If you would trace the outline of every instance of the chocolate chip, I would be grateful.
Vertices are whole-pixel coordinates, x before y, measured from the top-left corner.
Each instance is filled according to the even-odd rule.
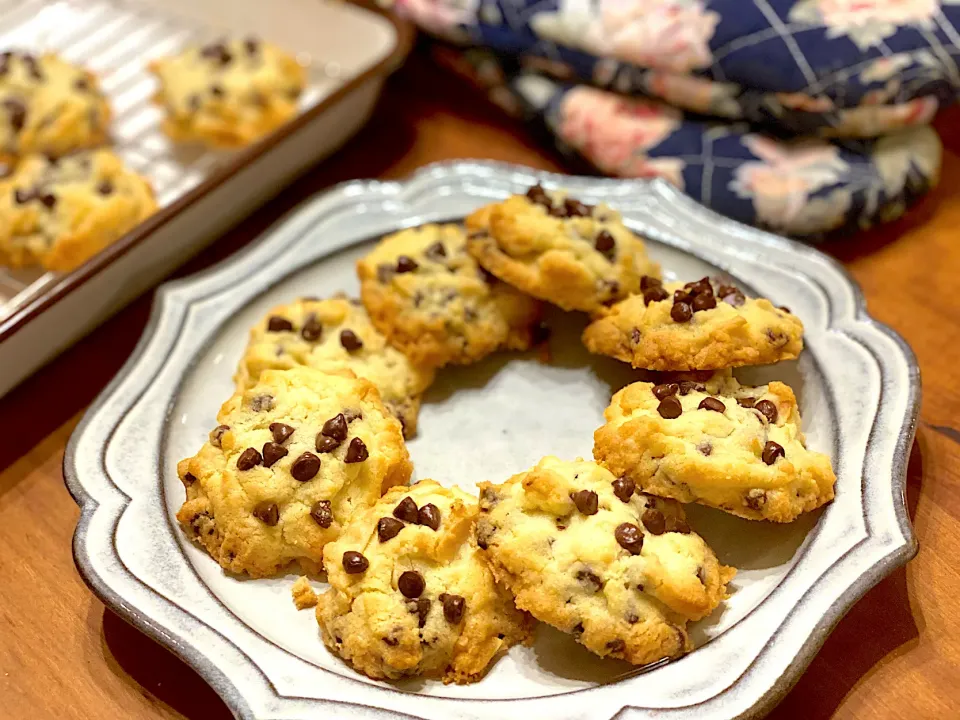
[[[237,469],[241,471],[247,471],[261,464],[262,462],[262,456],[255,448],[249,447],[242,452],[237,461]]]
[[[636,624],[640,620],[639,616],[635,613],[629,613],[625,618],[626,622],[630,624]]]
[[[183,481],[186,486],[193,485],[197,480],[196,476],[189,472],[184,474]]]
[[[697,449],[701,454],[705,456],[709,456],[712,454],[713,446],[709,441],[703,441],[697,445]]]
[[[640,288],[642,292],[656,287],[662,287],[662,280],[653,276],[643,275],[640,280]]]
[[[550,199],[543,187],[538,184],[533,186],[527,191],[526,196],[532,203],[544,205],[548,207],[552,204]]]
[[[596,235],[595,242],[595,249],[604,255],[609,259],[614,259],[616,244],[614,237],[607,230],[602,230]]]
[[[56,205],[57,199],[55,195],[46,191],[45,193],[38,193],[36,197],[46,208],[51,209]]]
[[[280,459],[288,454],[288,450],[278,443],[274,442],[268,442],[264,444],[262,451],[263,463],[265,467],[270,467],[273,465]]]
[[[706,397],[699,404],[698,408],[715,412],[724,413],[726,408],[723,402],[714,397]]]
[[[306,482],[316,476],[319,471],[321,464],[320,458],[315,454],[308,452],[304,452],[294,461],[290,468],[291,475],[299,482]]]
[[[377,279],[382,284],[389,284],[393,278],[394,272],[394,267],[388,264],[380,264],[377,268]]]
[[[244,40],[243,44],[246,51],[249,55],[254,55],[258,52],[259,48],[259,42],[257,38],[253,37],[249,37]]]
[[[341,344],[347,351],[352,352],[359,350],[363,347],[363,343],[353,330],[346,329],[341,331],[340,336],[340,340]]]
[[[660,416],[666,419],[674,419],[679,417],[682,413],[682,406],[679,400],[674,396],[668,396],[661,401],[658,406],[658,412]]]
[[[681,534],[691,534],[691,528],[685,520],[681,518],[672,516],[667,520],[666,527],[666,532],[675,532]]]
[[[418,508],[416,503],[411,497],[407,496],[395,507],[392,513],[394,517],[407,522],[414,523],[418,523]]]
[[[316,438],[315,443],[315,448],[317,452],[322,454],[331,452],[340,446],[341,442],[325,435],[319,433]]]
[[[631,523],[621,523],[615,530],[615,537],[619,545],[633,555],[640,554],[643,544],[643,535],[639,527]]]
[[[571,498],[579,511],[583,514],[589,516],[598,513],[598,496],[596,492],[588,490],[581,490],[572,494]]]
[[[342,557],[342,566],[347,574],[359,574],[365,572],[369,566],[369,561],[360,553],[356,551],[345,551]]]
[[[386,542],[396,536],[404,528],[404,523],[392,517],[383,517],[378,520],[377,527],[378,538],[381,543]]]
[[[742,292],[738,290],[733,293],[725,295],[721,295],[721,299],[726,303],[734,307],[739,307],[744,305],[746,299]]]
[[[755,405],[756,399],[751,397],[741,397],[736,399],[740,406],[746,408],[753,408]]]
[[[396,263],[396,273],[401,274],[415,271],[419,266],[413,259],[405,255],[398,256]]]
[[[606,648],[613,654],[619,654],[624,652],[626,648],[626,644],[624,640],[620,638],[617,638],[606,643]]]
[[[390,647],[395,647],[399,644],[399,640],[395,638],[389,637],[385,637],[381,640]]]
[[[430,528],[436,531],[440,527],[441,521],[441,513],[438,507],[431,503],[425,505],[418,510],[417,523]]]
[[[418,616],[418,628],[424,628],[431,606],[431,602],[428,598],[420,597],[413,603],[414,609]]]
[[[44,79],[38,61],[31,55],[25,53],[22,57],[22,62],[26,67],[29,75],[35,80],[39,81]]]
[[[411,599],[415,599],[421,596],[425,588],[425,582],[423,577],[417,571],[405,571],[400,576],[398,580],[398,588],[404,596]]]
[[[348,424],[343,412],[326,421],[322,427],[321,432],[324,435],[340,442],[344,441],[347,437],[348,433]]]
[[[699,293],[693,299],[692,305],[694,312],[702,311],[715,308],[717,304],[714,294]]]
[[[104,196],[108,196],[113,193],[114,189],[113,183],[109,180],[103,180],[97,185],[97,189],[98,193]]]
[[[251,409],[257,412],[267,412],[273,409],[275,402],[272,396],[265,394],[261,394],[251,398]]]
[[[692,391],[700,391],[704,390],[703,386],[696,382],[687,380],[679,381],[679,394],[684,397]]]
[[[636,488],[634,481],[626,477],[620,477],[613,482],[612,485],[614,493],[621,501],[625,503],[629,502]]]
[[[652,392],[658,400],[662,400],[670,396],[676,395],[679,391],[679,385],[676,383],[665,383],[663,384],[659,384],[653,387]]]
[[[681,302],[691,302],[693,297],[693,293],[686,289],[679,289],[674,291],[673,295],[673,299],[674,303]]]
[[[213,60],[222,65],[226,65],[231,62],[232,56],[225,44],[221,42],[210,44],[202,48],[200,52],[201,56]]]
[[[782,446],[777,443],[769,440],[764,446],[761,457],[764,463],[768,465],[773,465],[779,457],[780,458],[785,457],[785,452]]]
[[[678,323],[684,323],[690,321],[693,316],[693,310],[690,304],[686,302],[681,301],[679,302],[675,302],[671,309],[671,318]]]
[[[584,631],[584,627],[582,623],[583,622],[579,622],[572,628],[571,632],[575,637],[579,637]]]
[[[424,252],[426,257],[436,262],[442,262],[447,256],[445,247],[442,242],[438,241],[426,248]]]
[[[80,76],[74,81],[73,85],[76,90],[83,92],[89,91],[91,86],[88,78],[84,76]]]
[[[277,526],[279,519],[279,509],[277,504],[273,502],[265,501],[256,505],[252,512],[253,516],[268,526]]]
[[[32,191],[20,188],[16,188],[14,191],[14,199],[17,204],[25,204],[29,202],[34,198],[34,194]]]
[[[564,202],[564,206],[566,213],[569,217],[587,217],[591,215],[592,211],[592,207],[578,200],[571,198],[566,198]],[[600,250],[599,246],[597,249]]]
[[[368,450],[365,444],[359,437],[355,437],[349,444],[344,458],[344,462],[350,464],[364,462],[369,456]]]
[[[215,97],[220,98],[224,97],[225,93],[223,87],[218,84],[212,84],[209,89],[210,94]]]
[[[321,339],[323,331],[323,324],[317,320],[316,316],[311,314],[306,321],[301,331],[301,337],[308,342],[316,342]]]
[[[276,443],[283,444],[294,432],[294,428],[285,424],[276,422],[269,425],[269,429]]]
[[[744,497],[744,501],[747,507],[755,511],[760,511],[765,503],[766,501],[766,492],[761,489],[750,489]]]
[[[285,332],[293,330],[293,325],[291,321],[281,316],[271,316],[268,321],[267,328],[269,332]]]
[[[594,592],[599,591],[603,586],[603,582],[601,578],[593,572],[585,569],[581,569],[576,573],[575,578],[581,583],[590,587],[592,587]]]
[[[322,528],[328,528],[332,525],[333,517],[330,500],[319,500],[311,506],[310,514],[314,521]]]
[[[779,306],[778,309],[791,315],[791,311],[789,307],[785,306]]]
[[[713,289],[708,276],[700,279],[701,280],[689,282],[684,285],[684,289],[689,291],[693,295],[704,293],[713,294]]]
[[[465,598],[459,595],[443,593],[439,597],[443,607],[444,618],[451,624],[458,624],[461,620],[463,616],[465,608]]]
[[[659,286],[653,286],[643,291],[644,304],[648,305],[653,302],[657,302],[668,299],[669,295],[663,287]]]
[[[764,415],[770,424],[776,424],[778,417],[778,409],[775,403],[764,399],[756,403],[754,407],[759,412]]]
[[[222,435],[230,429],[228,425],[219,425],[210,432],[208,437],[210,442],[214,447],[221,448],[222,446]]]
[[[631,331],[631,340],[633,344],[638,345],[641,339],[641,334],[639,328],[633,328]]]
[[[663,513],[658,510],[651,508],[647,508],[641,517],[641,521],[648,532],[654,535],[662,535],[666,530],[666,521]]]

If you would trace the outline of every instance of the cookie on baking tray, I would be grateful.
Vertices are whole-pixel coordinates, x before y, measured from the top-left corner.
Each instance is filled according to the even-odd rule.
[[[555,304],[566,310],[581,310],[593,313],[640,290],[640,281],[643,276],[659,277],[659,266],[648,258],[644,242],[623,224],[619,213],[602,203],[595,206],[585,204],[561,191],[547,191],[537,184],[524,195],[513,196],[502,202],[479,209],[465,221],[470,234],[468,250],[484,268],[500,279],[528,294]]]
[[[571,635],[599,656],[618,658],[640,665],[681,655],[692,649],[685,623],[709,615],[725,597],[727,584],[736,572],[720,564],[710,547],[688,527],[679,503],[637,492],[633,480],[618,477],[593,462],[579,460],[569,462],[546,456],[533,468],[499,485],[481,484],[481,514],[477,529],[478,545],[487,550],[495,576],[514,594],[517,607]]]
[[[304,298],[288,304],[275,307],[251,330],[249,343],[235,375],[239,387],[248,387],[256,383],[265,369],[286,369],[303,365],[322,370],[348,369],[375,384],[387,409],[399,420],[407,437],[415,435],[421,395],[434,379],[433,369],[415,365],[403,354],[388,344],[385,337],[374,328],[367,313],[359,302],[342,296],[326,299]]]
[[[466,683],[480,679],[492,662],[509,647],[526,640],[532,627],[528,616],[516,609],[509,594],[496,584],[483,553],[477,547],[474,532],[479,511],[476,498],[457,488],[446,488],[429,479],[411,486],[393,488],[375,505],[356,514],[343,529],[340,539],[327,545],[323,555],[331,588],[319,598],[316,613],[325,645],[359,671],[375,679],[394,679],[415,675],[438,676],[446,682]]]
[[[15,267],[39,265],[50,271],[70,271],[119,238],[151,215],[157,207],[151,187],[145,179],[125,166],[110,149],[77,152],[57,160],[38,155],[31,155],[20,162],[13,175],[0,183],[0,264]]]
[[[0,54],[0,161],[11,162],[17,157],[34,153],[57,157],[79,149],[93,147],[106,142],[111,115],[110,107],[94,74],[71,64],[51,52],[38,57],[27,53],[7,51]]]
[[[466,234],[460,225],[430,224],[388,235],[357,264],[363,302],[374,324],[393,346],[405,353],[415,364],[438,367],[448,364],[467,364],[477,361],[499,349],[526,350],[531,346],[540,314],[540,304],[484,271],[466,251]]]
[[[311,571],[321,567],[323,546],[337,537],[346,521],[362,509],[378,500],[385,489],[408,482],[412,470],[399,423],[384,407],[374,384],[351,373],[329,374],[305,366],[286,370],[265,370],[255,385],[238,391],[220,408],[217,425],[197,455],[179,462],[178,473],[188,497],[176,516],[188,536],[200,543],[225,570],[257,577],[269,576],[296,560]]]
[[[806,448],[794,391],[780,381],[757,387],[742,386],[727,369],[702,382],[691,380],[656,385],[646,382],[634,383],[616,393],[605,413],[606,424],[595,432],[594,457],[615,474],[625,476],[646,492],[684,502],[697,502],[747,519],[789,522],[833,499],[835,478],[829,457]]]
[[[297,113],[299,97],[306,83],[306,71],[293,56],[269,43],[251,37],[243,39],[221,40],[199,47],[188,48],[176,55],[151,62],[150,68],[162,85],[154,100],[167,111],[162,128],[175,142],[197,141],[216,147],[239,147],[252,143],[282,125]]]
[[[607,355],[632,364],[636,368],[663,371],[711,370],[737,366],[767,364],[797,358],[803,347],[803,324],[785,308],[776,308],[766,298],[748,298],[733,285],[716,283],[706,277],[694,282],[662,284],[658,279],[643,278],[642,292],[618,303],[589,325],[583,333],[583,342],[592,353]]]

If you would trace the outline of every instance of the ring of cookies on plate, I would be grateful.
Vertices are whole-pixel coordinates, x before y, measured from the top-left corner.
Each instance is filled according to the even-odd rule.
[[[320,637],[329,650],[371,678],[390,679],[421,675],[459,683],[474,682],[513,644],[530,642],[535,619],[554,626],[596,654],[642,665],[680,656],[694,649],[686,625],[718,610],[737,571],[723,564],[687,521],[682,503],[699,503],[752,521],[790,522],[832,500],[836,478],[828,457],[806,447],[795,394],[782,381],[754,387],[739,383],[731,368],[795,359],[803,349],[803,324],[789,310],[749,296],[726,279],[665,282],[640,238],[607,205],[590,206],[560,191],[537,187],[477,211],[460,224],[427,225],[386,236],[357,264],[362,300],[305,298],[274,308],[255,326],[235,377],[237,385],[200,452],[178,465],[188,498],[177,516],[184,530],[229,572],[258,577],[277,574],[296,561],[309,573],[324,569],[330,588],[318,597],[304,576],[291,589],[298,609],[315,605]],[[593,460],[548,458],[510,478],[481,484],[479,498],[428,479],[407,486],[412,468],[403,439],[414,435],[421,396],[443,365],[474,363],[499,350],[525,350],[543,340],[542,302],[592,314],[581,340],[590,352],[617,358],[650,375],[615,392],[595,434]]]

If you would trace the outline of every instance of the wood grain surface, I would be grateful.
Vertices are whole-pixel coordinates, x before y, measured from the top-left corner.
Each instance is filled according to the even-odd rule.
[[[917,558],[872,589],[839,624],[791,693],[770,716],[778,720],[831,718],[902,718],[906,720],[960,717],[960,287],[960,111],[951,111],[937,120],[946,148],[941,186],[900,222],[825,247],[848,266],[865,291],[872,316],[898,330],[918,353],[924,388],[921,422],[909,465],[908,502],[922,548]],[[226,719],[231,714],[213,691],[185,664],[104,608],[78,577],[71,554],[71,539],[79,511],[63,485],[61,466],[64,446],[85,408],[121,366],[142,333],[153,297],[147,294],[0,402],[0,718],[43,720],[138,718]],[[221,240],[182,271],[184,275],[216,262],[239,248],[300,199],[335,182],[356,177],[398,178],[426,163],[447,158],[494,158],[550,170],[564,170],[562,160],[543,148],[527,130],[507,118],[455,78],[432,66],[420,49],[391,81],[371,123],[341,152]]]

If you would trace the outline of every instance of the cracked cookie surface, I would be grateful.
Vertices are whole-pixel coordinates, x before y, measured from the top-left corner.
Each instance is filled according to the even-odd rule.
[[[747,519],[789,522],[833,499],[836,478],[828,456],[806,449],[795,394],[786,384],[775,382],[756,387],[743,386],[726,370],[701,383],[692,380],[656,385],[644,382],[633,383],[615,394],[605,413],[606,424],[595,432],[594,457],[614,473],[626,476],[645,492],[686,502],[697,502]]]
[[[592,652],[604,657],[620,658],[639,665],[679,656],[693,649],[685,624],[710,614],[722,601],[735,570],[721,565],[707,544],[689,529],[679,503],[635,492],[634,482],[617,477],[594,462],[579,460],[569,462],[546,456],[533,468],[499,485],[481,484],[481,515],[477,528],[478,544],[488,552],[495,576],[513,593],[518,607],[574,637]]]
[[[785,308],[776,308],[765,298],[747,298],[734,286],[715,283],[708,278],[687,284],[675,283],[662,284],[654,278],[646,278],[642,292],[614,305],[605,315],[594,320],[584,331],[582,340],[590,352],[610,356],[629,363],[636,368],[663,371],[715,370],[730,367],[765,364],[796,358],[803,348],[803,324]]]
[[[215,147],[239,147],[252,143],[283,124],[297,113],[299,97],[306,83],[306,71],[293,56],[273,45],[251,37],[243,39],[219,40],[200,47],[191,47],[174,56],[155,61],[149,66],[162,86],[154,101],[167,111],[162,128],[173,141],[199,141]]]
[[[414,364],[438,367],[448,364],[470,364],[498,350],[527,350],[531,345],[541,309],[538,302],[486,273],[466,251],[466,234],[460,225],[429,224],[387,236],[357,264],[361,285],[361,298],[374,324],[390,343],[409,357]]]
[[[386,408],[399,420],[407,438],[415,434],[422,394],[434,379],[433,369],[415,365],[402,353],[388,344],[385,337],[374,328],[367,313],[359,302],[342,296],[322,300],[307,298],[272,308],[250,333],[250,339],[235,378],[239,387],[248,387],[255,383],[265,369],[287,369],[303,365],[323,371],[335,371],[343,367],[376,384]]]
[[[473,534],[479,510],[476,498],[457,488],[445,488],[431,480],[423,480],[410,487],[392,489],[375,505],[352,518],[337,541],[328,545],[323,554],[331,588],[319,598],[316,613],[325,645],[361,672],[376,679],[394,679],[415,675],[438,676],[446,682],[464,683],[479,680],[496,658],[514,644],[527,640],[532,626],[528,616],[516,609],[509,594],[497,585]]]
[[[619,213],[604,204],[587,205],[560,191],[547,191],[536,185],[525,195],[513,196],[502,202],[479,209],[466,220],[469,233],[468,250],[486,270],[525,293],[557,305],[566,310],[579,310],[595,313],[640,289],[640,279],[644,276],[660,276],[659,266],[649,259],[643,240],[624,225]]]
[[[157,208],[151,187],[143,177],[125,167],[122,161],[109,149],[76,152],[57,161],[38,155],[32,155],[22,160],[11,177],[0,183],[0,263],[14,267],[40,265],[49,271],[70,271],[121,237],[151,215]]]
[[[222,406],[208,440],[196,455],[178,463],[178,474],[185,487],[187,498],[177,515],[185,534],[202,545],[225,570],[261,578],[275,573],[296,560],[311,572],[320,569],[324,545],[338,537],[344,525],[355,513],[379,500],[383,491],[408,481],[412,470],[398,421],[386,410],[373,383],[344,371],[339,375],[300,366],[289,370],[265,370],[255,385],[237,392]]]

